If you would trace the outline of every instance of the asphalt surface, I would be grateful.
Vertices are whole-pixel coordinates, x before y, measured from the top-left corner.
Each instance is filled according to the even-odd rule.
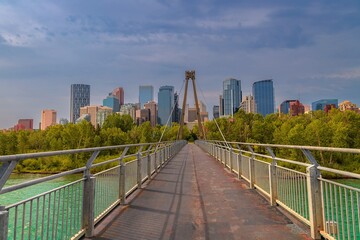
[[[185,239],[279,239],[310,239],[306,234],[286,217],[275,207],[270,206],[268,202],[254,190],[248,188],[244,181],[238,179],[223,168],[223,166],[194,144],[188,144],[162,169],[160,173],[153,178],[146,188],[142,189],[136,197],[130,201],[126,207],[121,210],[115,210],[110,218],[106,219],[100,224],[97,236],[91,239],[103,240],[112,239]]]

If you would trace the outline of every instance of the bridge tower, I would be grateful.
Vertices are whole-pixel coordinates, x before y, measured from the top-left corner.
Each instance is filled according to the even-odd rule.
[[[190,79],[192,80],[194,95],[196,111],[197,116],[200,139],[206,138],[205,137],[204,132],[202,126],[200,113],[199,104],[197,96],[197,93],[195,81],[195,70],[191,70],[193,71],[185,71],[185,89],[183,102],[182,111],[181,115],[180,126],[177,138],[180,139],[184,138],[183,137],[183,130],[185,111],[186,103],[187,99],[188,83]]]

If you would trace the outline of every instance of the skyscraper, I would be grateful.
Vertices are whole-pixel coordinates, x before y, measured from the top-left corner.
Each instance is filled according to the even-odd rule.
[[[103,99],[103,106],[110,107],[114,113],[120,111],[119,99],[115,96],[114,95],[110,95],[105,99]]]
[[[299,100],[285,100],[280,104],[279,111],[280,113],[289,114],[293,116],[298,116],[296,115],[304,114],[305,111],[304,106]]]
[[[152,101],[154,100],[153,93],[154,92],[153,87],[152,85],[140,85],[139,88],[139,98],[140,108],[142,109],[144,108],[144,104],[150,101]]]
[[[230,78],[223,81],[223,98],[224,104],[223,109],[224,115],[233,115],[239,109],[242,98],[241,83],[241,81],[236,79]]]
[[[159,123],[160,125],[164,125],[166,124],[168,119],[169,119],[169,124],[171,124],[172,120],[172,115],[171,117],[172,110],[174,106],[174,87],[172,86],[163,86],[159,88],[158,97],[158,113]]]
[[[241,107],[240,108],[246,113],[253,113],[257,112],[254,110],[256,110],[254,98],[253,96],[249,95],[250,96],[245,96],[245,97],[241,103]]]
[[[274,113],[274,90],[272,78],[268,80],[264,80],[258,81],[253,83],[252,89],[255,102],[256,110],[256,112],[263,115],[264,116]]]
[[[114,112],[119,112],[120,110],[120,108],[123,104],[124,106],[124,91],[122,87],[118,87],[116,88],[112,91],[112,95],[116,97],[118,99],[119,105],[117,109],[114,109],[113,113]]]
[[[220,114],[219,115],[220,111],[219,106],[218,105],[214,105],[213,108],[213,118],[219,118]]]
[[[70,106],[70,122],[75,123],[76,119],[80,117],[80,108],[85,106],[89,106],[90,104],[90,85],[82,84],[73,84],[71,85]]]
[[[144,108],[149,110],[150,114],[150,122],[152,127],[155,127],[157,123],[157,117],[158,119],[157,112],[157,103],[155,101],[151,101],[144,104]]]
[[[173,118],[173,122],[174,122],[180,123],[180,111],[178,103],[179,102],[178,98],[179,100],[179,96],[177,92],[174,95],[174,105]]]
[[[41,130],[44,130],[50,126],[55,125],[56,123],[57,112],[56,111],[52,109],[50,110],[47,109],[42,111],[41,120]]]
[[[327,105],[334,105],[337,109],[338,105],[338,99],[322,99],[317,101],[316,101],[312,103],[312,111],[323,110],[324,110]]]

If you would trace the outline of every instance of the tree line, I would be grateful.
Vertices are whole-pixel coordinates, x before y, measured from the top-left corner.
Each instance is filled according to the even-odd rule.
[[[218,118],[217,122],[227,141],[246,142],[275,144],[294,145],[303,145],[327,147],[350,148],[355,148],[360,149],[360,115],[352,111],[348,111],[342,112],[337,109],[333,109],[327,113],[323,111],[315,111],[305,115],[294,116],[283,114],[271,114],[264,117],[260,114],[246,113],[241,110],[236,113],[233,118]],[[350,171],[360,172],[360,158],[359,154],[344,154],[319,151],[314,153],[316,159],[321,165]],[[298,150],[293,150],[281,149],[276,152],[278,157],[284,157],[301,161],[306,162],[304,155]],[[223,139],[214,121],[210,121],[204,124],[208,139],[217,140],[223,140]]]

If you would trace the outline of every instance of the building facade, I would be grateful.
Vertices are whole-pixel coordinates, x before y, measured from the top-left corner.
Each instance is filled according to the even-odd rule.
[[[124,89],[122,87],[118,87],[116,88],[112,91],[111,95],[115,96],[118,100],[118,108],[114,109],[113,112],[119,112],[120,110],[120,106],[124,105]]]
[[[230,78],[223,81],[223,96],[222,94],[223,102],[223,109],[224,115],[233,115],[239,109],[242,98],[241,83],[241,81],[236,79]]]
[[[90,85],[82,84],[73,84],[71,85],[70,104],[70,122],[75,123],[75,122],[80,116],[80,108],[86,106],[90,105]]]
[[[157,120],[158,116],[157,111],[157,103],[154,101],[150,101],[145,104],[144,103],[144,108],[149,110],[150,117],[149,119],[152,127],[155,127],[157,124]]]
[[[172,110],[174,106],[174,87],[172,86],[163,86],[159,88],[158,97],[158,117],[159,121],[157,122],[161,125],[166,125],[169,118],[169,126],[172,122]]]
[[[213,108],[213,118],[219,118],[220,116],[220,109],[218,105],[214,105]]]
[[[342,102],[338,105],[340,111],[354,111],[359,113],[360,111],[359,107],[355,104],[350,101],[346,100]]]
[[[256,113],[256,110],[255,101],[253,96],[249,95],[250,96],[245,96],[242,102],[241,103],[240,110],[241,108],[244,112],[249,113]]]
[[[173,122],[175,122],[180,123],[181,113],[180,115],[179,100],[179,96],[177,92],[174,95],[174,108],[173,115],[172,119],[173,117]]]
[[[121,106],[119,114],[122,115],[130,115],[134,122],[135,124],[136,122],[136,110],[138,109],[137,104],[129,103],[127,103]]]
[[[154,90],[152,85],[140,85],[139,88],[139,99],[140,109],[142,109],[144,108],[144,104],[150,101],[153,101],[154,99]]]
[[[295,116],[306,113],[305,112],[305,108],[303,104],[298,100],[286,100],[282,102],[279,107],[279,113],[288,114]]]
[[[55,110],[51,109],[44,109],[46,110],[42,110],[41,119],[41,130],[45,130],[46,129],[50,126],[52,126],[56,124],[57,112]]]
[[[120,103],[118,98],[116,97],[118,96],[110,95],[108,96],[107,97],[107,98],[103,100],[103,106],[104,106],[108,107],[112,109],[112,112],[119,112],[120,110]]]
[[[253,83],[252,90],[256,108],[256,113],[262,114],[264,116],[274,113],[275,108],[274,93],[273,80],[271,79],[267,79],[269,80],[264,80],[258,81]]]
[[[94,105],[92,106],[86,106],[81,108],[80,111],[80,116],[89,115],[91,124],[95,127],[97,127],[98,123],[101,126],[103,122],[106,118],[108,115],[112,114],[112,109],[108,107],[104,106],[100,106]],[[99,120],[98,118],[99,116]]]
[[[337,109],[338,105],[338,99],[323,99],[316,101],[312,103],[312,111],[315,111],[320,110],[324,111],[327,105],[330,105],[327,108],[327,109],[332,105],[336,107]]]

